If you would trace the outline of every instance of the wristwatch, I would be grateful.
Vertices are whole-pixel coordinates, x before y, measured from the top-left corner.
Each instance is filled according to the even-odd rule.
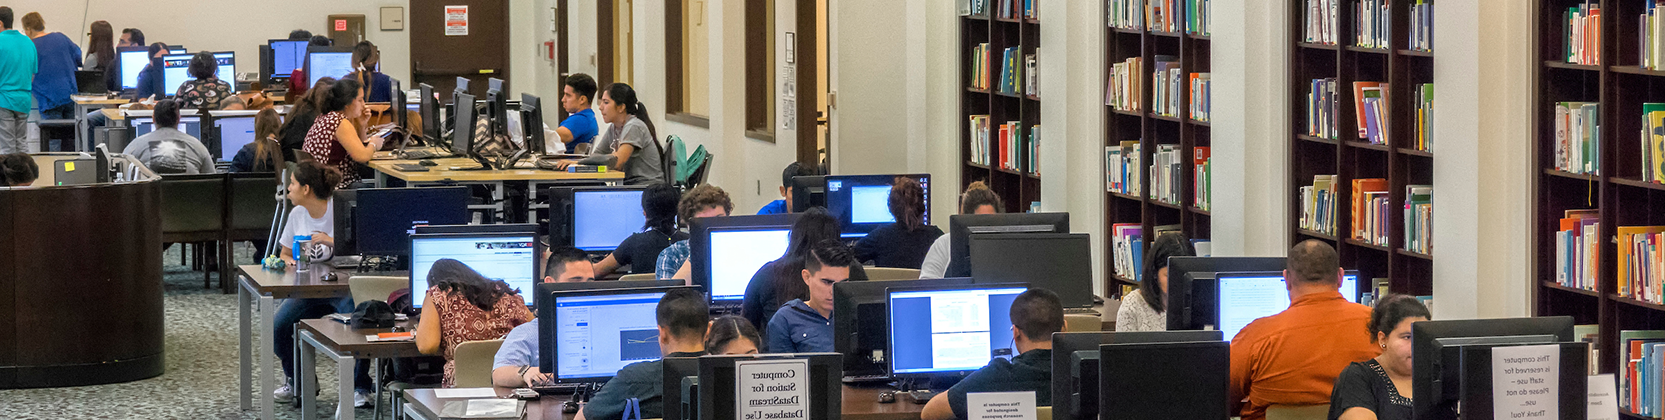
[[[526,373],[531,367],[532,366],[527,365],[525,366],[521,366],[520,370],[519,371],[519,375],[523,377]]]

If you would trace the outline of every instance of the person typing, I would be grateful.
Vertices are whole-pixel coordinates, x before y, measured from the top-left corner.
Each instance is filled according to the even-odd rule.
[[[662,359],[635,363],[625,366],[594,395],[575,418],[606,420],[622,418],[628,400],[634,398],[639,402],[641,418],[662,418],[663,366]],[[705,355],[704,339],[709,323],[709,308],[705,295],[690,288],[678,288],[665,293],[655,308],[660,352],[663,357],[697,357]]]
[[[1043,289],[1031,289],[1018,295],[1013,301],[1009,310],[1014,345],[1019,354],[1010,360],[995,358],[986,366],[970,374],[948,390],[931,398],[921,413],[922,420],[968,419],[966,397],[968,393],[1035,391],[1037,406],[1050,406],[1051,386],[1052,333],[1061,331],[1064,325],[1063,312],[1058,296],[1053,292]]]
[[[539,319],[533,319],[512,329],[506,336],[494,359],[492,371],[492,381],[494,385],[504,387],[524,387],[547,382],[551,379],[549,373],[542,372],[539,367]],[[580,282],[594,281],[595,275],[593,266],[585,252],[571,247],[561,247],[551,251],[544,268],[543,283]]]

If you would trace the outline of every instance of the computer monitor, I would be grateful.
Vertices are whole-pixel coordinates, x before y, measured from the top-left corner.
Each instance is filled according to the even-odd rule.
[[[520,124],[523,134],[524,143],[530,154],[535,157],[544,155],[546,151],[543,124],[543,111],[541,107],[541,97],[523,93],[520,108]]]
[[[411,238],[417,226],[432,225],[462,225],[470,222],[471,216],[467,207],[471,194],[468,187],[427,187],[423,188],[375,188],[359,189],[354,219],[354,235],[360,254],[381,256],[404,255],[411,253]]]
[[[1193,306],[1193,293],[1192,280],[1198,278],[1212,279],[1217,272],[1279,271],[1285,269],[1285,257],[1185,257],[1175,256],[1168,259],[1168,291],[1165,304],[1169,330],[1188,330],[1201,329],[1202,324],[1218,319],[1218,315],[1212,305]]]
[[[187,54],[188,52],[187,48],[182,45],[173,45],[167,47],[168,54]]]
[[[216,158],[223,161],[231,159],[245,146],[255,141],[255,116],[235,116],[233,117],[218,117],[213,120],[218,133],[217,138],[219,147],[214,150]]]
[[[324,77],[340,79],[353,72],[352,54],[351,50],[332,46],[308,46],[307,51],[307,57],[304,63],[308,87],[316,85],[317,81]]]
[[[78,93],[85,94],[96,94],[100,95],[108,93],[108,86],[105,82],[105,72],[101,70],[76,70],[74,76],[78,89]]]
[[[189,64],[194,55],[188,54],[167,54],[162,57],[163,62],[162,79],[162,91],[157,93],[169,97],[175,96],[179,88],[184,82],[192,79],[188,73]]]
[[[796,354],[772,354],[701,357],[699,378],[698,399],[699,420],[723,420],[747,418],[737,411],[743,404],[736,380],[739,372],[745,363],[800,359],[807,359],[809,388],[803,394],[809,409],[799,417],[790,414],[769,416],[766,408],[770,402],[759,401],[748,403],[762,412],[756,418],[800,418],[806,420],[828,420],[840,418],[843,401],[840,362],[841,355],[834,353],[800,353]]]
[[[949,220],[950,249],[950,263],[946,272],[946,277],[971,277],[969,236],[974,233],[982,234],[993,233],[1070,233],[1069,214],[1062,212],[1055,213],[1020,213],[952,215]]]
[[[826,175],[813,175],[811,176],[796,176],[792,177],[791,191],[793,198],[791,205],[793,210],[800,212],[815,207],[827,207],[826,186],[827,188]]]
[[[408,109],[406,104],[407,100],[405,93],[402,89],[402,83],[397,79],[390,78],[390,103],[389,111],[392,115],[392,122],[398,127],[405,127],[407,123]]]
[[[1097,419],[1099,398],[1099,347],[1104,344],[1194,342],[1221,341],[1221,336],[1219,331],[1158,331],[1154,332],[1056,332],[1051,337],[1053,353],[1052,361],[1051,400],[1055,418],[1074,419]]]
[[[128,118],[128,122],[133,128],[134,138],[136,139],[155,130],[156,126],[152,117],[134,117]],[[201,140],[202,136],[201,117],[195,116],[182,116],[177,129]]]
[[[359,255],[354,232],[354,214],[356,210],[357,198],[357,189],[336,189],[331,199],[333,218],[333,223],[335,227],[334,244],[334,255]]]
[[[714,303],[727,305],[740,301],[750,280],[763,265],[784,255],[791,227],[800,214],[785,214],[696,218],[690,222],[690,267],[692,284],[707,288]]]
[[[413,234],[445,234],[487,232],[512,232],[537,234],[539,226],[535,224],[503,224],[481,225],[458,225],[416,225]]]
[[[1046,289],[1055,292],[1064,308],[1091,308],[1094,294],[1090,234],[1035,233],[1031,234],[974,234],[970,236],[972,276],[978,283],[997,283],[1028,282],[1033,287]]]
[[[496,90],[488,90],[486,97],[485,109],[486,111],[485,115],[494,134],[507,134],[506,130],[509,124],[506,93]]]
[[[470,80],[464,77],[458,76],[455,81],[455,92],[469,93],[470,89]]]
[[[641,204],[645,186],[590,186],[586,187],[557,187],[551,189],[552,209],[550,224],[551,240],[553,244],[568,245],[591,253],[609,253],[632,234],[643,231],[646,220]]]
[[[1199,342],[1106,344],[1100,346],[1099,411],[1105,420],[1136,419],[1226,419],[1231,417],[1229,395],[1231,351],[1229,343],[1222,341]]]
[[[889,213],[888,199],[891,187],[896,177],[905,177],[914,179],[920,183],[924,190],[925,224],[930,224],[930,174],[903,174],[901,175],[830,175],[825,177],[826,183],[825,193],[828,211],[839,220],[843,236],[849,238],[864,237],[868,232],[894,222],[894,217]]]
[[[439,111],[438,98],[432,86],[422,82],[418,85],[419,95],[419,113],[422,121],[421,134],[425,141],[438,141],[441,137],[441,128],[443,123],[439,118]]]
[[[307,48],[310,40],[269,40],[268,44],[272,55],[272,67],[268,70],[272,72],[267,76],[271,78],[288,78],[297,69],[303,68],[307,57]]]
[[[1229,342],[1239,331],[1254,320],[1279,313],[1289,308],[1291,303],[1286,282],[1281,272],[1247,272],[1243,273],[1219,273],[1214,281],[1196,281],[1192,285],[1194,291],[1212,289],[1214,293],[1198,292],[1202,298],[1194,301],[1193,305],[1201,304],[1212,299],[1209,306],[1214,308],[1218,316],[1217,320],[1209,319],[1215,327],[1222,331]],[[1357,303],[1358,271],[1345,271],[1340,288],[1345,300]],[[1208,287],[1197,288],[1204,285]]]
[[[556,383],[604,383],[623,367],[631,363],[660,359],[661,353],[658,342],[657,305],[664,295],[675,288],[573,290],[554,292],[540,296],[540,370],[552,373]]]
[[[121,88],[125,90],[138,88],[138,81],[139,75],[145,67],[151,63],[151,58],[146,46],[117,47],[118,60],[120,64],[120,74]]]
[[[55,161],[53,165],[54,169],[54,186],[88,185],[98,183],[95,159],[83,158],[81,159],[68,159]]]
[[[467,156],[471,154],[475,131],[474,129],[477,116],[477,109],[474,104],[475,97],[459,89],[454,95],[454,104],[453,129],[451,142],[452,154],[459,156]]]
[[[1462,401],[1463,415],[1470,419],[1482,404],[1487,412],[1491,409],[1489,351],[1478,354],[1488,356],[1483,364],[1471,357],[1465,357],[1463,348],[1488,349],[1500,345],[1547,344],[1573,342],[1574,318],[1565,316],[1522,318],[1424,321],[1412,323],[1413,403],[1414,419],[1454,420],[1458,418],[1456,410],[1459,401],[1466,398],[1471,380],[1483,380],[1487,393],[1483,401]],[[1587,362],[1583,343],[1570,343],[1583,351],[1562,351],[1560,389],[1578,392],[1561,392],[1560,418],[1584,418]],[[1577,408],[1568,408],[1568,402],[1574,402]],[[1493,417],[1488,413],[1483,418]]]
[[[216,78],[229,84],[233,91],[236,91],[237,82],[236,75],[236,60],[235,53],[231,51],[225,51],[223,52],[214,52],[213,55],[216,61],[217,66],[216,71]]]
[[[1028,284],[1017,283],[887,289],[888,299],[889,371],[898,378],[927,378],[937,376],[959,376],[981,368],[997,357],[1010,358],[1017,354],[1013,341],[1009,309],[1017,296],[1028,289]]]
[[[889,347],[886,331],[872,327],[885,323],[888,310],[887,289],[894,287],[964,286],[972,284],[972,278],[950,278],[942,279],[891,281],[849,281],[837,283],[833,286],[834,304],[834,313],[840,315],[834,318],[834,350],[845,355],[843,367],[847,381],[854,382],[887,377],[885,353]]]
[[[512,289],[525,293],[532,291],[538,279],[534,275],[537,265],[542,262],[539,242],[534,234],[518,233],[470,233],[464,234],[411,235],[410,284],[413,308],[421,308],[428,288],[427,277],[434,263],[441,259],[456,259],[489,279],[505,281]]]

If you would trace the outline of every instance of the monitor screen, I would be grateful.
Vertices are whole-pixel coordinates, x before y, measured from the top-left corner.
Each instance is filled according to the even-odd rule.
[[[999,283],[1026,282],[1037,288],[1043,288],[1056,292],[1064,308],[1089,308],[1093,306],[1094,293],[1090,236],[1085,234],[1021,233],[1008,234],[971,234],[972,276],[977,283]]]
[[[827,176],[825,193],[828,210],[840,220],[843,237],[862,237],[872,230],[895,221],[889,211],[888,200],[892,184],[897,176],[910,177],[920,182],[925,194],[925,224],[929,224],[930,175],[924,174],[913,174],[911,175],[871,175]]]
[[[624,366],[636,362],[661,358],[656,317],[656,308],[665,291],[639,293],[589,294],[554,295],[556,338],[550,341],[554,348],[544,350],[556,354],[556,376],[558,380],[611,377]]]
[[[170,97],[174,96],[177,92],[179,87],[186,81],[191,79],[188,73],[189,64],[193,56],[189,54],[169,54],[163,56],[163,87],[162,91],[157,93]]]
[[[307,68],[308,86],[316,85],[317,81],[324,77],[329,77],[339,79],[352,72],[352,52],[320,51],[308,52],[309,63]]]
[[[246,145],[252,143],[255,139],[255,118],[252,116],[224,117],[213,119],[219,131],[219,160],[230,160]]]
[[[294,70],[302,67],[305,62],[308,44],[308,40],[284,40],[280,41],[271,41],[270,46],[272,51],[273,77],[287,77],[292,74]]]
[[[525,296],[531,293],[536,283],[534,274],[539,255],[536,249],[537,237],[532,234],[510,233],[506,234],[424,235],[412,236],[411,285],[413,307],[421,308],[426,295],[428,274],[434,263],[441,259],[449,258],[459,260],[488,279],[502,280]]]
[[[368,255],[404,255],[410,252],[410,238],[417,226],[436,225],[460,225],[468,223],[471,219],[467,206],[470,198],[468,187],[433,187],[429,188],[387,188],[359,189],[357,199],[357,209],[353,217],[354,223],[353,238],[360,253]]]
[[[1219,305],[1220,322],[1218,326],[1227,341],[1235,337],[1240,330],[1256,319],[1279,313],[1290,307],[1290,298],[1282,276],[1265,274],[1239,275],[1221,273],[1219,277]],[[1348,302],[1357,302],[1357,274],[1344,275],[1341,287],[1342,295]]]
[[[785,227],[735,228],[714,228],[709,231],[710,238],[711,296],[713,300],[741,300],[744,296],[745,290],[750,280],[762,266],[784,255],[788,245],[789,228]]]
[[[236,60],[234,52],[215,52],[213,54],[217,62],[216,78],[229,84],[234,92],[236,89]]]
[[[587,251],[611,251],[632,234],[642,231],[646,219],[641,206],[643,190],[638,189],[622,190],[580,190],[574,191],[572,227],[573,231],[574,247]]]
[[[155,130],[155,125],[153,119],[149,117],[137,117],[128,119],[129,124],[133,127],[134,138],[136,139]],[[181,117],[178,129],[200,140],[202,138],[200,117]]]
[[[125,47],[119,50],[121,89],[137,89],[139,74],[150,62],[147,47]]]
[[[187,54],[188,52],[185,46],[181,45],[174,45],[167,48],[169,54]]]
[[[1011,303],[1027,288],[989,285],[994,287],[946,288],[935,290],[890,290],[889,295],[891,370],[896,375],[967,372],[981,368],[995,357],[1009,358],[1015,354],[1009,314]]]

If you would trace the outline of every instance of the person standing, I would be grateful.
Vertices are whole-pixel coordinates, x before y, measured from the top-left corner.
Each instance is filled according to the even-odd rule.
[[[119,91],[119,77],[120,69],[116,65],[117,59],[113,37],[113,27],[106,21],[100,20],[92,23],[89,32],[89,41],[83,65],[83,70],[103,72],[107,91]]]
[[[37,12],[32,12],[21,18],[25,35],[32,39],[37,53],[38,71],[33,81],[33,91],[42,119],[73,119],[74,105],[71,96],[78,91],[74,73],[82,64],[82,50],[68,37],[58,32],[46,32],[43,17]]]
[[[32,81],[38,69],[38,58],[35,45],[29,37],[13,29],[13,12],[11,8],[0,5],[0,154],[26,153],[27,119],[32,106]]]

